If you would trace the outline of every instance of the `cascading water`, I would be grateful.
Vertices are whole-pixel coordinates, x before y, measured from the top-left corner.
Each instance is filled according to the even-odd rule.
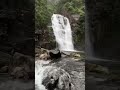
[[[74,51],[74,48],[72,40],[72,33],[70,24],[68,18],[65,17],[61,15],[57,14],[53,14],[52,19],[51,17],[52,25],[52,26],[56,40],[57,44],[58,42],[59,48],[61,51]]]
[[[72,40],[72,35],[71,28],[68,18],[65,17],[61,15],[57,14],[53,14],[52,19],[51,17],[52,22],[52,26],[56,40],[57,44],[58,42],[59,48],[61,51],[75,51],[74,48]],[[47,90],[43,84],[42,83],[43,80],[46,76],[45,77],[44,73],[47,73],[50,68],[54,68],[51,66],[44,66],[44,65],[49,63],[49,61],[40,60],[36,60],[35,65],[35,90]]]
[[[36,60],[38,61],[35,61],[35,90],[47,90],[45,87],[42,83],[42,81],[44,78],[45,77],[44,74],[47,68],[50,68],[50,66],[44,66],[44,65],[49,63],[49,61],[40,60]]]

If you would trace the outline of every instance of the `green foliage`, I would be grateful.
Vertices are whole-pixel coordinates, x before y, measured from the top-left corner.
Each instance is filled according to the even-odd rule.
[[[77,42],[82,39],[85,39],[85,16],[83,15],[81,15],[79,19],[78,26],[76,32],[76,38],[75,36],[76,40],[75,41]]]
[[[47,0],[35,0],[35,17],[36,25],[36,29],[39,28],[46,28],[46,25],[50,22],[51,18],[50,20],[52,14],[54,10],[54,8],[50,5],[47,4]]]
[[[84,5],[84,1],[82,0],[59,0],[61,1],[57,4],[59,4],[58,11],[65,10],[72,14],[75,14],[84,15],[85,6]]]
[[[64,6],[65,8],[73,14],[77,14],[76,13],[81,15],[84,14],[84,10],[83,12],[84,8],[85,7],[81,4],[80,0],[78,1],[74,0],[70,2],[67,2]]]
[[[61,3],[63,3],[63,6],[60,8],[63,9],[69,13],[72,14],[76,14],[80,15],[79,22],[78,20],[76,31],[75,29],[75,34],[74,41],[76,42],[80,42],[80,40],[84,39],[85,33],[85,8],[84,1],[82,0],[62,0]]]
[[[50,3],[50,1],[48,4],[47,0],[35,0],[35,8],[36,6],[35,11],[35,16],[36,14],[35,18],[36,22],[36,26],[44,27],[49,23],[51,19],[50,19],[53,13],[58,13],[63,11],[64,10],[71,14],[78,14],[82,16],[84,15],[84,4],[83,0],[60,0],[57,4],[53,4],[53,2]]]
[[[66,13],[71,16],[72,15],[76,14],[79,15],[80,15],[79,21],[78,21],[76,30],[74,30],[76,35],[75,38],[75,42],[77,42],[82,39],[84,38],[84,34],[85,28],[84,29],[85,23],[84,25],[85,19],[85,8],[84,1],[82,0],[60,0],[59,2],[55,3],[51,0],[49,3],[48,0],[35,0],[35,14],[36,30],[42,29],[40,30],[42,30],[46,29],[48,32],[49,30],[47,30],[47,25],[51,22],[51,17],[53,13],[57,13],[61,14],[65,12]],[[42,32],[44,32],[43,30]]]

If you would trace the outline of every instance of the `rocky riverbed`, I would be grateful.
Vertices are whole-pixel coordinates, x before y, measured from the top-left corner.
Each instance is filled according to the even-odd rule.
[[[36,76],[35,81],[36,90],[85,90],[85,64],[84,59],[81,58],[80,54],[76,53],[78,54],[62,55],[62,57],[61,58],[55,59],[48,59],[48,60],[44,58],[44,60],[38,58],[38,57],[36,58],[35,69],[36,70],[35,73]],[[44,56],[43,54],[43,57],[46,57],[46,55]]]

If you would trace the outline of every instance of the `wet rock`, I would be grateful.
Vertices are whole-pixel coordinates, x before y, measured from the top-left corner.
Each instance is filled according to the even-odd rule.
[[[48,53],[50,51],[48,49],[42,48],[35,48],[39,50],[38,54],[39,52],[39,54]],[[37,51],[36,52],[37,54]]]
[[[61,57],[61,52],[58,50],[49,50],[42,48],[36,48],[35,50],[35,54],[36,58],[37,58],[41,60],[55,59],[57,59]]]
[[[50,50],[49,53],[51,59],[56,59],[61,58],[61,52],[58,50]]]
[[[84,52],[80,51],[72,51],[74,52],[68,51],[62,51],[61,53],[63,58],[64,57],[70,57],[77,61],[80,60],[84,59],[85,55],[84,56]]]
[[[41,60],[46,60],[50,59],[49,52],[48,54],[49,50],[43,48],[37,47],[35,49],[35,57]]]
[[[71,78],[69,74],[64,70],[59,68],[53,67],[49,68],[47,68],[44,74],[44,76],[46,76],[43,80],[43,82],[42,82],[44,86],[45,86],[47,90],[74,90],[74,86],[71,82]]]
[[[72,55],[75,57],[81,58],[79,57],[81,57],[80,54],[76,54],[78,53]]]
[[[11,75],[15,78],[25,78],[23,79],[27,78],[26,79],[31,77],[32,78],[31,76],[34,72],[34,64],[35,60],[30,56],[21,54],[22,53],[18,53],[16,52],[13,57],[13,59],[10,63],[9,67],[9,71],[10,75]],[[34,79],[34,74],[33,77]]]
[[[71,58],[61,58],[60,61],[59,61],[53,65],[59,67],[63,69],[68,73],[69,73],[69,74],[71,77],[71,81],[75,88],[75,90],[85,90],[85,75],[84,77],[85,71],[85,65],[84,61],[79,60],[81,61],[76,61]]]
[[[64,55],[69,56],[71,55],[71,52],[64,51],[60,52]]]

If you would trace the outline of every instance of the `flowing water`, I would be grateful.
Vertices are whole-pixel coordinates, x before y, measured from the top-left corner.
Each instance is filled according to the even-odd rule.
[[[61,15],[57,14],[53,14],[52,19],[51,17],[53,31],[55,36],[56,41],[58,44],[58,46],[59,50],[64,51],[75,51],[74,48],[72,40],[72,33],[70,24],[68,18],[65,17]],[[44,66],[44,65],[49,63],[49,61],[41,60],[37,60],[35,63],[35,90],[47,90],[43,84],[42,83],[43,79],[45,78],[44,73],[47,73],[47,70],[53,67],[51,66]]]
[[[74,48],[72,38],[72,33],[70,23],[68,19],[68,18],[65,17],[61,15],[57,14],[53,14],[52,19],[51,17],[53,31],[55,36],[56,41],[58,44],[60,50],[63,51],[74,51]]]
[[[39,60],[38,59],[35,63],[35,90],[47,90],[43,84],[42,85],[42,81],[44,78],[45,77],[44,74],[47,68],[50,68],[50,66],[44,66],[44,65],[49,63],[49,61]]]

